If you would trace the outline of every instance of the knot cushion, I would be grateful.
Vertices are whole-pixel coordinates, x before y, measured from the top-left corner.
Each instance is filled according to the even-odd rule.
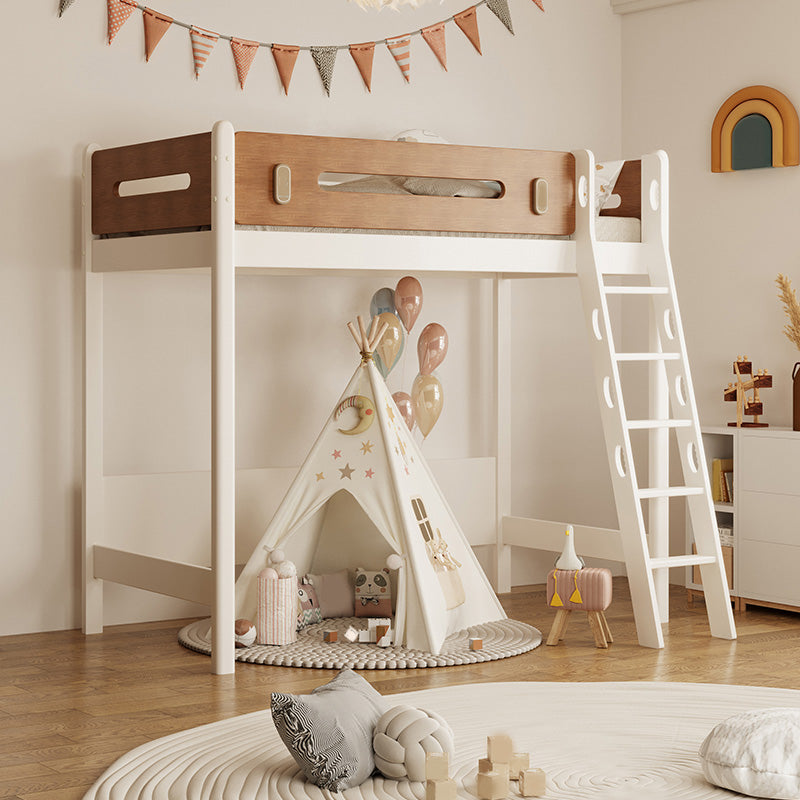
[[[426,781],[426,757],[429,753],[454,755],[453,733],[447,722],[434,712],[399,704],[385,712],[377,722],[373,741],[375,764],[378,770],[387,778],[398,780]]]
[[[800,797],[800,709],[784,708],[770,708],[741,713],[729,718],[718,724],[705,739],[699,751],[703,771],[709,783],[747,795],[778,800],[791,800]]]

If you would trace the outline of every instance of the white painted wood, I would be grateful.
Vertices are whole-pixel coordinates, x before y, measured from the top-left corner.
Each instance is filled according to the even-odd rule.
[[[642,499],[652,499],[676,497],[701,496],[705,494],[703,487],[671,486],[669,487],[652,487],[637,490],[637,495]]]
[[[564,543],[564,531],[569,523],[518,517],[511,516],[503,519],[503,533],[505,544],[512,546],[560,553]],[[594,558],[621,562],[625,560],[620,531],[581,525],[573,525],[576,544],[576,548],[583,557]]]
[[[734,557],[739,559],[737,594],[743,598],[778,603],[800,607],[800,585],[797,578],[800,567],[800,555],[796,546],[767,542],[760,542],[739,539]]]
[[[211,510],[212,522],[212,568],[215,579],[214,603],[212,613],[212,671],[216,674],[230,674],[235,670],[233,631],[235,616],[234,584],[235,546],[235,262],[234,129],[230,122],[217,122],[212,131],[212,225],[214,256],[212,271],[212,492]]]
[[[800,521],[800,474],[795,479],[795,494],[781,494],[761,492],[742,491],[739,500],[738,533],[740,541],[761,542],[788,545],[796,548],[793,559],[796,567],[800,570],[800,538],[798,534],[798,521]],[[760,557],[757,561],[763,573],[763,583],[768,583],[769,565]],[[796,594],[800,599],[800,580],[796,580],[798,587]]]
[[[103,628],[103,584],[94,575],[94,546],[103,541],[104,529],[103,436],[103,276],[93,272],[92,228],[91,157],[100,146],[92,144],[86,148],[83,159],[82,182],[82,255],[84,275],[83,375],[82,534],[81,572],[82,576],[82,631],[87,634],[101,633]]]
[[[759,436],[748,432],[740,437],[739,450],[741,459],[736,477],[739,489],[775,493],[800,494],[800,432],[780,438]]]
[[[672,568],[706,564],[716,564],[716,556],[683,555],[681,556],[673,556],[654,558],[650,558],[650,565],[651,569],[660,570],[667,570]]]
[[[94,548],[94,563],[95,577],[101,579],[173,597],[211,606],[214,594],[214,577],[211,568],[162,559],[108,547],[97,545]]]
[[[651,10],[658,8],[694,1],[692,0],[610,0],[612,8],[615,14],[621,15]]]
[[[690,420],[677,419],[648,419],[646,420],[627,420],[626,423],[627,430],[665,428],[667,429],[681,427],[688,427],[692,424]]]
[[[494,283],[494,342],[495,346],[494,361],[494,398],[496,415],[495,438],[496,472],[496,499],[495,503],[496,517],[495,590],[499,593],[506,593],[511,591],[511,548],[504,540],[504,529],[503,518],[511,515],[511,394],[508,390],[511,380],[511,287],[509,279],[497,278]]]

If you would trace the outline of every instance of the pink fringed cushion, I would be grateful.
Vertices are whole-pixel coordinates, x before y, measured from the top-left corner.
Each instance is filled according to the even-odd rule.
[[[582,609],[588,611],[604,611],[610,604],[612,597],[611,571],[605,568],[584,568],[580,570],[552,570],[547,576],[547,605],[567,609]]]

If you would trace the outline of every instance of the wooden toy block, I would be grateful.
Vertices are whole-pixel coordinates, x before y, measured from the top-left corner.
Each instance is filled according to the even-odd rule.
[[[388,647],[392,646],[392,638],[391,629],[389,629],[385,635],[377,640],[377,644],[381,647]]]
[[[348,641],[352,643],[356,642],[359,638],[359,631],[350,625],[347,630],[344,634],[344,636]]]
[[[511,780],[519,780],[522,772],[530,768],[530,753],[513,753],[511,761],[509,765],[510,777]]]
[[[358,630],[358,641],[361,643],[369,643],[375,640],[372,637],[372,631],[368,630]]]
[[[323,641],[332,643],[338,641],[338,630],[325,630],[323,633]]]
[[[427,753],[426,757],[425,772],[427,781],[442,781],[449,778],[449,757],[448,753]]]
[[[375,625],[375,631],[376,641],[380,641],[385,636],[386,636],[390,629],[390,625],[386,624]]]
[[[482,650],[483,648],[483,642],[482,638],[476,637],[470,637],[469,641],[470,649],[471,651]]]
[[[478,762],[478,772],[484,774],[493,773],[498,773],[505,776],[507,779],[511,779],[510,772],[510,765],[498,762],[493,762],[488,758],[481,758]]]
[[[480,800],[505,800],[509,791],[509,782],[507,776],[503,774],[495,772],[478,773],[476,778],[477,784],[477,795]]]
[[[544,795],[546,790],[546,777],[543,769],[527,769],[522,772],[520,777],[519,788],[520,794],[524,797],[538,797]]]
[[[506,764],[510,764],[513,751],[513,747],[511,737],[505,734],[496,734],[487,737],[487,755],[490,761],[494,764],[499,763]]]
[[[426,783],[426,800],[457,800],[456,784],[455,780],[447,778],[442,780],[434,780],[428,779]]]

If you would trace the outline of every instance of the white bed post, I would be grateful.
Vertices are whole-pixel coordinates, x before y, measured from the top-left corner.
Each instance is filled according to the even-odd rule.
[[[212,393],[211,470],[212,490],[211,505],[212,569],[214,577],[214,604],[212,610],[212,670],[214,674],[229,674],[234,672],[234,622],[235,614],[234,591],[235,561],[235,268],[234,245],[235,214],[234,179],[234,128],[230,122],[216,122],[212,132],[212,226],[214,253],[211,278],[212,310]]]
[[[511,547],[504,544],[503,531],[503,519],[511,514],[511,488],[510,484],[511,468],[511,393],[508,389],[511,377],[511,335],[510,331],[511,305],[510,279],[497,276],[494,280],[494,371],[495,402],[496,418],[495,443],[496,467],[496,517],[495,590],[498,594],[511,592]]]
[[[103,581],[94,577],[94,545],[102,543],[104,523],[103,428],[103,274],[92,272],[92,153],[101,148],[91,143],[84,152],[82,176],[82,255],[84,271],[83,385],[83,463],[81,580],[82,584],[82,629],[84,634],[102,633],[103,628]]]

